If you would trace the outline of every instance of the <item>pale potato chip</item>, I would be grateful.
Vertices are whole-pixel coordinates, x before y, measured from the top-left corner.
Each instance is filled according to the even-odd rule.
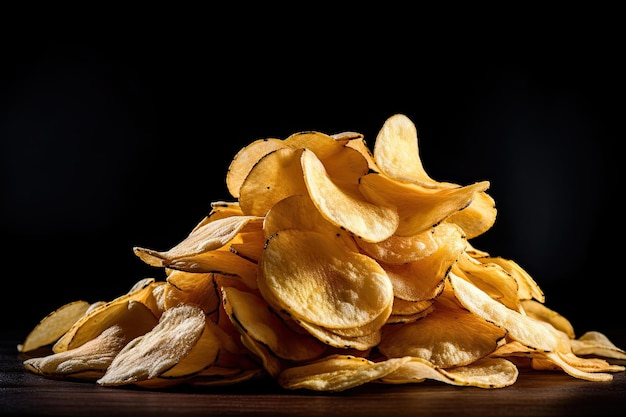
[[[183,304],[165,311],[157,325],[149,332],[132,340],[117,354],[104,375],[96,383],[105,386],[113,386],[131,384],[150,379],[155,378],[173,367],[190,353],[204,332],[206,320],[204,312],[200,307],[189,304]]]
[[[187,258],[221,248],[235,238],[248,224],[256,222],[262,223],[263,217],[245,216],[232,216],[226,217],[209,222],[197,228],[178,244],[169,250],[165,251],[157,251],[141,247],[134,247],[133,250],[137,256],[149,265],[161,267],[165,266],[169,266],[177,260],[183,258]]]
[[[575,333],[574,328],[570,321],[560,314],[535,300],[532,299],[520,300],[525,314],[535,318],[549,323],[557,329],[563,332],[571,339],[575,338]]]

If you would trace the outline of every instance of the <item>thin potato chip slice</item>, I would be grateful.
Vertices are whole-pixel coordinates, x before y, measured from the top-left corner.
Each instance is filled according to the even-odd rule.
[[[595,331],[588,331],[577,339],[571,340],[572,349],[575,354],[580,355],[593,355],[616,359],[626,360],[626,351],[619,348],[612,343],[607,336],[602,333]]]
[[[430,188],[454,188],[456,184],[442,183],[434,180],[425,172],[419,153],[417,129],[411,120],[403,114],[395,114],[387,119],[381,128],[376,138],[373,155],[377,165],[384,174],[392,178],[405,182],[410,182]]]
[[[485,191],[490,185],[488,181],[483,181],[461,187],[441,189],[430,189],[423,186],[410,183],[403,183],[379,173],[371,173],[361,177],[359,190],[371,201],[383,201],[396,208],[399,218],[399,222],[395,233],[400,236],[411,236],[422,232],[442,222],[454,214],[467,207],[473,200],[477,194]]]
[[[108,317],[107,323],[114,323],[109,326],[104,326],[97,320],[88,321],[79,329],[84,331],[89,327],[89,331],[95,335],[75,347],[43,357],[29,359],[24,362],[26,368],[38,374],[56,377],[68,377],[84,379],[95,379],[102,376],[113,360],[129,341],[152,330],[158,321],[147,307],[141,303],[133,300],[128,300],[123,303],[116,304],[115,311],[108,310],[114,317]]]
[[[535,318],[549,323],[557,329],[563,332],[571,339],[575,338],[575,331],[570,321],[557,312],[549,308],[543,304],[531,299],[526,300],[520,300],[525,314]]]
[[[246,215],[259,216],[265,216],[269,209],[279,201],[288,196],[307,193],[304,182],[300,158],[305,151],[300,148],[282,148],[271,152],[260,159],[251,170],[245,179],[240,189],[239,202],[242,210]]]
[[[123,348],[111,363],[106,372],[97,382],[104,386],[113,386],[129,384],[155,378],[173,367],[191,352],[205,329],[205,314],[200,307],[189,304],[184,304],[165,311],[157,325],[149,332],[134,339]]]
[[[223,287],[222,291],[225,310],[233,323],[241,332],[270,349],[273,354],[283,359],[294,361],[305,361],[314,359],[322,355],[327,347],[308,334],[297,333],[290,329],[270,308],[266,301],[261,297],[249,292],[245,292],[231,287]]]
[[[88,302],[80,300],[65,304],[49,314],[40,321],[26,337],[23,343],[18,345],[18,352],[26,352],[37,349],[44,346],[51,345],[67,332],[78,319],[85,314],[90,306]]]
[[[271,138],[266,139],[259,139],[242,148],[234,157],[229,166],[226,177],[226,184],[229,192],[235,198],[240,198],[240,189],[250,171],[253,167],[262,157],[275,150],[287,147],[283,140]]]
[[[434,309],[425,319],[404,325],[397,329],[383,333],[383,337],[378,346],[381,353],[388,357],[398,357],[409,356],[418,357],[428,361],[437,367],[442,368],[468,365],[492,353],[506,334],[506,330],[492,324],[460,307],[435,302]]]
[[[230,216],[209,222],[198,228],[197,228],[182,241],[168,251],[157,251],[140,247],[133,248],[135,254],[147,264],[160,267],[167,266],[182,258],[186,258],[204,253],[221,248],[232,240],[250,223],[258,222],[261,223],[263,218],[255,216]]]
[[[393,301],[393,291],[391,283],[386,273],[379,264],[365,255],[352,251],[332,240],[322,233],[292,229],[279,232],[268,239],[261,263],[261,273],[258,278],[265,283],[258,286],[262,293],[267,292],[270,299],[280,303],[277,309],[284,309],[295,318],[324,327],[342,329],[361,326],[373,321],[389,308]]]
[[[545,352],[558,351],[569,351],[569,346],[563,343],[562,338],[558,337],[554,328],[547,323],[522,314],[505,306],[492,298],[484,292],[470,283],[452,273],[447,276],[455,295],[461,304],[470,311],[482,318],[506,329],[510,337],[528,347]]]
[[[464,231],[468,239],[474,238],[483,234],[493,226],[496,220],[497,212],[494,199],[484,191],[476,194],[474,198],[467,207],[451,215],[445,221],[459,225]]]
[[[353,190],[339,187],[328,175],[322,163],[312,151],[305,151],[302,155],[302,168],[307,189],[311,199],[322,215],[329,221],[339,227],[345,228],[366,241],[377,242],[387,239],[396,231],[399,219],[395,208],[389,205],[380,205],[369,202],[363,196],[355,194]]]
[[[396,358],[378,362],[374,362],[367,359],[350,355],[333,355],[312,363],[290,368],[283,371],[278,377],[278,382],[283,388],[293,390],[305,388],[316,391],[330,391],[339,392],[382,378],[394,371],[411,359],[407,358]]]
[[[417,234],[410,236],[399,236],[395,234],[384,240],[379,242],[368,242],[361,239],[356,239],[358,246],[367,254],[378,261],[390,264],[402,264],[417,261],[433,253],[437,248],[437,243],[433,236],[433,229],[429,229]]]

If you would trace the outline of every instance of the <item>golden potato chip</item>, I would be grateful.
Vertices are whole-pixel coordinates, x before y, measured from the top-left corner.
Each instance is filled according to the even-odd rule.
[[[268,239],[261,262],[261,272],[258,279],[264,281],[264,285],[259,287],[262,294],[269,292],[271,298],[281,303],[278,308],[283,309],[299,320],[330,328],[348,328],[362,326],[379,317],[393,303],[393,291],[391,283],[386,273],[378,263],[366,256],[347,249],[322,233],[292,229],[279,232]]]
[[[410,360],[410,358],[396,358],[378,362],[371,361],[364,358],[347,355],[333,355],[311,363],[289,368],[284,370],[278,377],[278,382],[283,388],[293,390],[305,388],[316,391],[330,391],[339,392],[382,378],[397,369],[404,363]]]
[[[226,177],[226,184],[229,192],[235,198],[240,198],[240,189],[245,179],[253,167],[262,157],[275,150],[286,147],[285,143],[281,140],[272,138],[266,139],[259,139],[242,148],[234,157],[229,166]]]
[[[85,314],[90,306],[88,302],[80,300],[67,303],[49,314],[38,323],[25,338],[23,343],[18,345],[17,349],[21,352],[26,352],[34,350],[44,346],[50,345],[57,341],[79,318]]]
[[[317,358],[326,350],[326,346],[307,334],[297,333],[290,329],[277,314],[273,312],[265,300],[261,297],[252,293],[242,291],[232,287],[223,287],[222,292],[225,310],[233,323],[240,331],[269,349],[272,353],[280,358],[295,361],[305,361]]]
[[[396,234],[402,236],[411,236],[422,232],[442,222],[454,214],[469,206],[477,194],[485,191],[490,185],[488,181],[483,181],[461,187],[441,189],[430,189],[421,185],[410,183],[404,183],[380,173],[370,173],[361,177],[359,190],[371,201],[380,201],[396,208],[399,218]]]
[[[433,236],[433,229],[429,229],[411,236],[399,236],[395,234],[384,240],[379,242],[368,242],[361,239],[355,239],[360,249],[374,259],[389,264],[400,264],[417,261],[433,253],[437,248],[437,244]]]
[[[322,163],[312,151],[304,151],[302,155],[302,168],[307,189],[311,199],[320,212],[328,221],[353,233],[358,237],[367,241],[376,242],[382,241],[394,234],[398,225],[399,218],[395,208],[390,205],[384,205],[376,204],[382,200],[366,200],[363,196],[355,194],[353,189],[340,188],[328,175]]]
[[[569,351],[569,346],[555,333],[556,329],[549,324],[525,315],[507,307],[492,298],[483,291],[465,280],[451,273],[448,278],[455,295],[461,304],[471,312],[488,321],[507,330],[510,337],[528,347],[545,352],[558,351]]]
[[[402,114],[394,114],[385,121],[376,138],[373,153],[377,165],[384,174],[391,178],[405,182],[409,182],[430,188],[455,188],[455,184],[444,183],[433,180],[425,171],[419,154],[417,130],[412,121],[406,116]]]
[[[445,221],[456,224],[461,227],[464,231],[467,239],[471,239],[483,234],[493,226],[496,220],[497,212],[494,199],[484,191],[477,192],[468,206],[449,216]]]
[[[380,341],[381,337],[381,331],[379,330],[369,333],[363,335],[351,336],[341,334],[331,329],[316,325],[312,323],[304,321],[299,321],[300,326],[308,331],[309,334],[321,341],[325,344],[332,347],[343,349],[352,349],[360,351],[366,351],[377,345]]]
[[[438,248],[432,254],[419,260],[402,264],[387,264],[380,262],[391,280],[395,297],[410,301],[421,301],[433,299],[442,291],[446,276],[463,252],[465,245],[465,240],[459,227],[451,224],[442,224],[432,229],[432,236]]]
[[[247,215],[256,216],[265,216],[268,210],[279,201],[288,196],[307,193],[304,182],[300,158],[305,150],[300,148],[282,148],[271,152],[261,158],[254,166],[246,177],[240,189],[239,203],[243,212]]]
[[[506,330],[492,324],[468,311],[457,306],[434,302],[434,310],[424,319],[382,332],[383,336],[378,348],[382,354],[389,358],[407,356],[418,357],[428,361],[439,368],[445,368],[468,365],[492,353],[506,334]]]
[[[458,260],[453,269],[454,273],[465,278],[473,284],[490,295],[492,297],[508,307],[517,311],[521,311],[517,280],[498,264],[485,261],[478,261],[465,252],[459,255]]]

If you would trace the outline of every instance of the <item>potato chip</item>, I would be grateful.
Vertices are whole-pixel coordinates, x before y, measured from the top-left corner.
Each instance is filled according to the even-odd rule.
[[[226,177],[226,184],[229,192],[235,198],[240,198],[240,189],[245,179],[253,167],[262,157],[275,150],[286,147],[285,143],[281,140],[272,138],[266,139],[258,139],[240,150],[234,157],[229,166]]]
[[[470,205],[476,195],[486,190],[490,185],[488,181],[483,181],[462,187],[439,189],[430,189],[421,185],[401,182],[379,173],[371,173],[361,177],[359,190],[371,201],[381,201],[397,209],[399,219],[396,234],[402,236],[411,236],[422,232],[442,222]]]
[[[428,361],[438,368],[445,368],[468,365],[492,353],[506,334],[506,330],[492,324],[468,311],[457,306],[446,305],[435,301],[433,310],[425,319],[404,325],[383,333],[383,337],[378,346],[381,353],[390,358],[407,356],[418,357]]]
[[[626,360],[626,350],[619,348],[612,343],[607,336],[597,331],[588,331],[577,339],[571,340],[572,351],[577,355],[593,355],[616,359]]]
[[[264,286],[260,286],[261,293],[269,292],[273,300],[277,300],[282,304],[277,308],[285,310],[297,319],[330,328],[348,328],[364,325],[375,319],[393,303],[393,291],[391,283],[385,271],[374,261],[365,255],[348,250],[319,232],[301,231],[292,229],[279,232],[268,239],[261,263],[261,273],[258,280],[264,280]]]
[[[495,300],[478,288],[452,273],[447,276],[455,295],[461,304],[471,312],[507,330],[511,338],[531,348],[545,352],[558,351],[568,351],[569,347],[555,334],[555,329],[549,324],[525,315],[519,312],[509,308]]]
[[[404,363],[410,360],[410,358],[396,358],[379,362],[375,362],[362,358],[349,355],[333,355],[312,363],[285,369],[278,377],[278,382],[283,388],[293,390],[305,388],[316,391],[330,391],[339,392],[382,378],[397,369]]]
[[[23,343],[19,344],[17,348],[19,352],[26,352],[34,350],[44,346],[50,345],[57,341],[79,318],[85,314],[90,306],[88,302],[80,300],[68,303],[60,307],[43,318],[31,331],[26,337]]]
[[[182,241],[168,251],[157,251],[140,247],[133,248],[135,254],[145,262],[150,265],[162,267],[163,266],[169,266],[182,258],[187,258],[221,248],[232,240],[250,223],[258,222],[261,223],[263,218],[255,216],[230,216],[209,222],[202,226],[197,228]]]
[[[165,312],[156,326],[149,332],[132,340],[117,354],[105,373],[97,382],[104,386],[113,386],[129,384],[149,379],[155,378],[173,367],[192,351],[205,330],[205,314],[201,308],[190,304],[184,304],[170,309]]]
[[[328,221],[353,233],[358,237],[371,242],[378,242],[386,239],[395,233],[399,219],[396,209],[390,205],[384,205],[376,204],[382,200],[374,198],[369,201],[359,194],[357,195],[352,189],[341,188],[330,179],[322,163],[312,151],[305,151],[302,155],[302,167],[304,178],[308,192],[313,202],[320,212]]]
[[[271,152],[263,157],[255,164],[246,177],[240,189],[239,203],[243,212],[247,215],[256,216],[264,216],[271,207],[279,201],[288,196],[307,193],[304,182],[300,158],[305,150],[300,148],[282,148]]]
[[[231,320],[240,331],[259,343],[265,346],[275,355],[283,359],[294,361],[305,361],[314,359],[322,355],[326,349],[325,345],[309,335],[294,332],[273,312],[265,300],[261,297],[252,293],[243,291],[230,287],[223,287],[222,291],[225,309]]]

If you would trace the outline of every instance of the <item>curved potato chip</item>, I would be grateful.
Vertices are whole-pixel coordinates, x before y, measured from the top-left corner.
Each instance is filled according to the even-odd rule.
[[[57,378],[67,378],[87,380],[95,380],[102,376],[115,357],[129,340],[121,326],[114,325],[77,348],[42,357],[26,359],[23,363],[26,369],[37,374]]]
[[[430,188],[454,188],[455,184],[444,183],[433,180],[424,169],[419,153],[417,130],[412,121],[406,116],[402,114],[395,114],[387,119],[379,131],[375,141],[373,155],[377,165],[383,173],[392,178],[405,182],[415,183]]]
[[[602,333],[595,331],[588,331],[577,339],[571,340],[572,350],[576,355],[593,355],[616,359],[626,360],[626,351],[617,347],[611,342],[607,336]]]
[[[113,386],[130,384],[157,377],[174,366],[190,353],[200,338],[205,328],[206,317],[201,307],[189,304],[184,304],[165,311],[157,325],[149,332],[134,339],[123,348],[114,359],[103,376],[96,383],[105,386]]]
[[[66,333],[77,320],[86,313],[90,306],[87,301],[78,300],[66,304],[53,311],[41,320],[30,332],[25,338],[23,343],[18,345],[18,352],[26,352],[37,349],[44,346],[50,345],[57,341],[65,333]]]
[[[527,300],[521,300],[521,304],[525,313],[527,315],[549,323],[557,329],[563,332],[571,339],[575,338],[575,331],[570,321],[557,312],[549,308],[543,304],[531,299]]]
[[[458,260],[453,269],[457,274],[463,277],[501,303],[514,310],[521,311],[517,280],[498,264],[485,261],[481,262],[471,257],[468,253],[464,252],[459,256]]]
[[[377,345],[380,341],[381,337],[381,331],[378,330],[368,334],[357,336],[348,336],[340,334],[330,329],[313,324],[309,322],[299,321],[300,326],[306,330],[311,335],[325,344],[332,347],[343,349],[352,349],[360,351],[366,351]]]
[[[147,264],[160,267],[167,266],[179,259],[197,255],[221,248],[229,242],[249,224],[257,222],[261,225],[263,217],[243,215],[245,216],[230,216],[211,221],[197,228],[184,239],[171,249],[166,251],[157,251],[140,247],[133,247],[134,253]]]
[[[398,368],[403,364],[410,360],[410,358],[396,358],[378,362],[374,362],[364,358],[347,355],[333,355],[312,363],[285,369],[278,377],[278,382],[283,388],[293,390],[305,388],[316,391],[343,391],[384,377]]]
[[[287,326],[269,307],[266,301],[261,297],[249,292],[245,292],[231,287],[222,287],[222,293],[225,311],[235,326],[239,328],[241,333],[247,334],[251,338],[264,345],[275,355],[283,359],[298,361],[312,360],[320,356],[326,350],[326,346],[321,343],[316,339],[307,334],[296,333]]]
[[[421,301],[433,299],[442,291],[446,276],[463,252],[466,242],[459,227],[452,224],[441,224],[432,230],[432,235],[437,247],[436,251],[424,258],[404,264],[381,264],[387,273],[393,285],[395,297],[410,301]]]
[[[428,361],[437,367],[442,368],[467,365],[480,359],[495,351],[499,343],[506,336],[506,330],[496,326],[462,308],[435,302],[434,309],[425,319],[404,325],[390,332],[383,332],[382,340],[378,346],[381,353],[387,357],[398,357],[409,356],[418,357]]]
[[[454,214],[469,206],[477,194],[486,190],[490,184],[487,180],[461,187],[441,189],[430,189],[423,186],[410,183],[403,183],[383,174],[371,173],[361,177],[359,189],[365,197],[372,201],[383,201],[396,208],[399,218],[396,234],[402,236],[408,236],[420,233],[442,222]]]
[[[264,292],[269,292],[269,298],[280,303],[277,307],[285,310],[299,320],[330,328],[348,328],[362,326],[380,316],[393,303],[393,291],[391,283],[385,271],[372,259],[362,254],[352,251],[321,233],[292,229],[281,231],[268,239],[261,262],[261,272],[258,279],[265,282],[259,288],[266,299]]]
[[[430,255],[437,249],[437,244],[433,237],[432,231],[434,230],[430,229],[411,236],[399,236],[395,234],[384,240],[379,242],[368,242],[361,239],[356,239],[356,243],[366,254],[379,261],[389,264],[401,264],[416,261]]]
[[[139,320],[135,316],[136,325],[141,329],[145,328],[144,323],[148,323],[148,326],[155,326],[157,319],[152,312],[153,311],[140,301],[152,294],[152,289],[155,282],[151,279],[139,281],[145,285],[141,286],[134,286],[131,291],[109,302],[100,305],[91,310],[74,323],[70,329],[60,337],[52,347],[52,352],[57,353],[76,348],[98,336],[101,332],[125,319],[133,306],[139,311],[144,312]],[[146,308],[141,308],[133,303],[137,303]]]
[[[243,212],[248,215],[259,216],[265,216],[269,209],[279,201],[291,195],[307,193],[303,178],[300,156],[305,150],[301,148],[282,148],[271,152],[264,156],[254,165],[245,179],[240,189],[239,203]]]
[[[461,304],[473,313],[507,330],[511,338],[531,348],[545,352],[558,351],[570,351],[569,345],[565,345],[563,340],[555,334],[555,330],[550,324],[524,315],[503,305],[472,284],[450,272],[448,279],[455,295]]]
[[[382,205],[371,203],[361,196],[352,193],[347,189],[341,188],[330,179],[322,163],[312,151],[303,151],[302,156],[302,168],[307,189],[311,199],[322,215],[332,223],[339,227],[345,228],[364,240],[375,242],[385,240],[395,232],[399,222],[399,218],[395,208],[388,205]]]
[[[497,212],[494,199],[484,191],[477,193],[469,205],[463,209],[451,215],[445,221],[459,225],[464,231],[468,239],[474,238],[483,234],[493,226],[496,220]]]
[[[429,361],[413,356],[409,361],[404,362],[398,369],[381,378],[382,383],[400,384],[409,383],[420,383],[427,379],[433,380],[456,386],[473,386],[488,389],[502,388],[511,385],[516,382],[519,372],[516,366],[508,360],[500,358],[483,358],[468,365],[446,369],[436,368]]]
[[[234,198],[240,198],[240,189],[245,179],[254,165],[264,156],[272,151],[286,147],[285,143],[281,140],[272,138],[260,139],[254,141],[238,151],[232,160],[227,171],[226,180],[227,189]]]

